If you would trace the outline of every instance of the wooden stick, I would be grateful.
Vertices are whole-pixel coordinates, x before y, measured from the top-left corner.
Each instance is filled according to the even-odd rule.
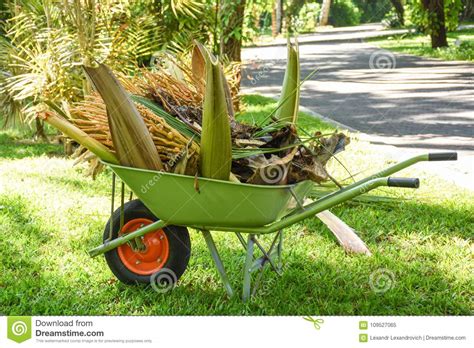
[[[359,237],[353,229],[335,215],[328,210],[323,211],[315,215],[329,228],[329,230],[333,233],[340,244],[344,249],[348,252],[363,254],[370,256],[372,255],[370,251],[366,245]]]

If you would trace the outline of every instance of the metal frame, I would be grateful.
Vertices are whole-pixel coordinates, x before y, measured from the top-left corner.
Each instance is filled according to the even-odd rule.
[[[391,180],[388,176],[421,161],[438,160],[453,160],[457,159],[455,152],[445,154],[431,154],[419,155],[399,163],[323,197],[306,205],[301,202],[291,187],[289,189],[297,204],[297,208],[288,215],[279,220],[264,226],[244,227],[194,226],[187,226],[201,231],[227,293],[230,297],[234,296],[234,292],[215,244],[210,231],[221,231],[234,232],[244,248],[246,253],[243,271],[243,280],[242,297],[245,302],[256,292],[261,281],[264,270],[267,265],[278,274],[281,274],[282,265],[283,229],[343,202],[381,186],[417,187],[416,186],[391,184]],[[160,220],[132,232],[112,240],[112,228],[108,239],[101,245],[89,251],[91,257],[97,256],[126,243],[133,243],[147,233],[168,226],[173,223]],[[261,245],[256,236],[260,234],[270,234],[276,233],[268,250]],[[121,191],[121,213],[120,226],[123,226],[124,184],[122,180]],[[114,203],[116,179],[114,174],[112,178],[112,190],[111,215],[114,211]],[[252,292],[252,273],[260,271],[255,280]],[[255,258],[254,253],[255,245],[263,256]],[[243,238],[242,233],[247,233],[247,239]]]
[[[266,266],[268,265],[279,275],[281,275],[282,260],[281,256],[283,236],[283,231],[278,231],[275,236],[268,251],[263,247],[254,234],[248,234],[247,242],[239,232],[235,233],[239,240],[242,244],[246,253],[245,263],[243,269],[243,278],[242,297],[244,302],[248,300],[250,296],[255,294],[259,286]],[[210,231],[206,230],[201,230],[208,248],[213,259],[225,289],[229,297],[233,297],[235,293],[230,282]],[[256,258],[254,256],[254,246],[257,246],[263,256]],[[255,283],[252,290],[252,273],[259,271]],[[278,259],[278,264],[274,263]]]
[[[214,261],[222,281],[225,289],[230,298],[233,296],[234,292],[230,283],[217,249],[211,234],[209,230],[202,230],[202,233],[206,242],[208,248]]]
[[[378,178],[367,181],[355,186],[348,190],[340,190],[335,194],[330,194],[307,205],[284,217],[280,220],[265,226],[253,227],[241,227],[237,229],[233,227],[205,226],[187,226],[202,231],[221,231],[257,234],[267,234],[276,232],[327,209],[376,188],[380,186],[388,186],[388,178]],[[89,256],[94,257],[104,253],[143,235],[154,230],[160,229],[172,223],[159,220],[135,231],[106,242],[100,246],[89,251]]]

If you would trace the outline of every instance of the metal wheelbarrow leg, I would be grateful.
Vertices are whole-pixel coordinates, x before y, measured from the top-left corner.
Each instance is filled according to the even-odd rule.
[[[225,289],[229,297],[232,297],[234,293],[221,259],[219,255],[218,251],[211,234],[209,230],[202,230],[202,233],[206,242],[208,248],[214,261],[222,281]]]
[[[281,269],[282,265],[281,256],[283,236],[283,230],[279,230],[276,234],[268,251],[261,245],[254,234],[249,234],[247,239],[246,250],[246,259],[243,271],[243,285],[242,298],[244,302],[248,300],[250,296],[255,294],[260,284],[266,266],[269,265],[272,270],[279,275],[281,275]],[[253,255],[255,245],[259,249],[263,256],[254,260]],[[258,271],[259,271],[252,290],[252,273]],[[277,264],[274,262],[278,260]]]
[[[251,284],[251,273],[258,271],[260,272],[253,288],[253,295],[256,292],[266,265],[270,265],[275,272],[280,275],[281,263],[282,238],[283,232],[279,231],[274,238],[272,243],[268,251],[261,245],[254,234],[248,234],[247,242],[239,232],[235,233],[242,244],[246,253],[245,263],[243,269],[243,285],[242,296],[244,301],[249,299],[252,291]],[[215,264],[226,291],[229,297],[233,297],[234,292],[215,244],[210,231],[204,229],[202,232],[208,248]],[[256,245],[264,256],[254,259],[254,246]]]

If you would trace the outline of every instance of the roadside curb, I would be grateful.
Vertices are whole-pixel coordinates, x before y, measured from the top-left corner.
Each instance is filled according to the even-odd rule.
[[[366,142],[395,158],[401,160],[405,158],[407,153],[414,152],[391,144],[385,144],[377,143],[377,137],[360,131],[344,124],[327,117],[306,107],[300,105],[299,110],[309,115],[310,116],[332,125],[344,131],[352,132],[351,137],[357,140]],[[442,167],[438,163],[435,170],[435,174],[444,180],[449,181],[459,187],[474,191],[474,187],[472,184],[468,174],[462,175],[459,174],[459,168],[456,167],[449,164]],[[266,96],[278,102],[278,98],[274,95],[264,95]],[[469,166],[470,157],[463,157],[463,162],[467,162]],[[430,170],[428,168],[431,166],[428,164],[426,168],[433,173],[434,169]],[[252,94],[252,92],[248,93],[242,93],[242,95],[248,94]],[[416,151],[413,153],[420,152],[428,152],[426,151]],[[458,166],[463,164],[459,162]]]
[[[298,37],[298,43],[300,46],[314,44],[324,44],[345,43],[362,42],[366,39],[378,38],[409,33],[413,30],[411,29],[395,29],[391,30],[381,30],[377,32],[372,32],[372,34],[363,36],[349,35],[340,38],[334,37],[327,37],[319,36],[320,33],[314,33],[311,35]],[[264,48],[271,47],[278,47],[282,46],[286,47],[287,43],[286,40],[276,39],[269,42],[264,42],[256,44],[253,44],[243,47],[245,49]]]
[[[408,150],[402,151],[401,148],[391,144],[382,144],[376,143],[376,137],[372,136],[369,134],[361,132],[351,127],[329,118],[300,105],[300,110],[315,118],[322,120],[344,130],[351,132],[355,139],[366,142],[375,147],[399,160],[401,160],[405,158],[406,153],[411,152]],[[436,175],[441,178],[447,181],[453,182],[456,186],[464,188],[469,190],[474,191],[474,187],[468,178],[459,175],[459,171],[455,168],[448,167],[440,167],[439,164],[436,168]],[[469,161],[469,159],[464,158],[464,161]]]

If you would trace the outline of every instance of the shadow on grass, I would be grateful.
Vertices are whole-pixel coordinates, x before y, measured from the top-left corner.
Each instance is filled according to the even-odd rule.
[[[349,260],[350,256],[344,256],[337,265],[322,258],[314,260],[303,254],[296,254],[281,278],[277,279],[273,276],[266,282],[270,284],[265,292],[257,295],[256,302],[264,310],[264,314],[282,314],[278,308],[279,304],[292,309],[291,314],[307,315],[308,313],[322,315],[457,315],[470,313],[470,302],[465,290],[469,288],[469,280],[459,281],[447,276],[445,271],[437,267],[435,263],[426,264],[422,259],[417,262],[396,260],[390,256],[375,255],[372,259],[352,256],[353,260]]]
[[[3,270],[0,277],[0,313],[11,315],[23,313],[20,308],[30,308],[31,302],[35,300],[35,294],[39,292],[43,270],[43,266],[37,259],[39,255],[39,249],[50,240],[49,231],[44,230],[43,227],[32,218],[32,212],[29,206],[21,196],[13,196],[7,198],[0,196],[0,222],[3,231],[0,235],[0,249],[1,261]],[[26,288],[24,284],[28,285]]]
[[[289,244],[284,252],[285,266],[283,275],[279,277],[267,270],[260,290],[250,303],[244,304],[240,301],[242,278],[243,252],[236,252],[237,246],[220,241],[218,245],[237,297],[228,300],[205,245],[201,244],[194,247],[192,261],[179,286],[173,291],[163,294],[154,292],[150,286],[126,286],[116,281],[108,271],[104,271],[102,259],[85,261],[97,266],[97,274],[83,274],[81,269],[74,270],[76,277],[72,278],[58,269],[52,269],[37,257],[39,248],[52,240],[45,231],[33,221],[27,205],[18,199],[17,203],[1,201],[11,207],[11,212],[4,214],[3,218],[10,222],[14,230],[25,231],[24,239],[20,245],[8,242],[6,238],[1,240],[1,252],[8,272],[2,274],[2,293],[0,297],[0,312],[7,314],[90,315],[116,314],[167,315],[226,315],[239,314],[274,315],[376,315],[429,315],[470,314],[469,297],[464,293],[469,287],[469,280],[454,279],[438,266],[438,260],[421,256],[413,260],[397,258],[398,250],[386,253],[373,249],[374,257],[346,255],[335,245],[328,255],[325,251],[318,252],[318,245],[308,237],[301,238],[290,236]],[[310,255],[300,246],[308,242],[313,246],[315,254]],[[67,249],[62,245],[56,252]],[[74,259],[80,255],[70,255]]]
[[[86,248],[101,238],[88,232],[76,242],[85,246],[72,249],[67,242],[55,236],[32,217],[37,213],[24,197],[13,195],[8,197],[0,196],[0,222],[2,229],[0,236],[0,254],[4,271],[0,273],[0,312],[6,314],[91,315],[95,314],[150,315],[234,315],[243,314],[266,315],[418,315],[471,314],[468,279],[454,273],[460,269],[458,264],[449,272],[444,264],[462,256],[467,250],[455,245],[455,237],[468,241],[472,236],[470,229],[474,220],[466,203],[453,202],[439,205],[411,201],[380,206],[345,204],[334,209],[335,213],[357,230],[368,243],[374,254],[372,258],[346,255],[336,244],[334,238],[317,219],[310,219],[295,227],[308,230],[300,236],[295,229],[288,232],[284,251],[285,271],[281,278],[267,271],[261,289],[250,303],[244,304],[240,301],[244,255],[237,242],[229,243],[227,238],[216,238],[220,252],[237,296],[233,299],[227,299],[208,251],[201,240],[194,244],[192,260],[178,287],[173,292],[158,294],[149,287],[126,286],[116,281],[102,258],[90,260],[85,254]],[[71,185],[79,192],[84,188],[79,180]],[[54,184],[70,185],[60,180]]]

